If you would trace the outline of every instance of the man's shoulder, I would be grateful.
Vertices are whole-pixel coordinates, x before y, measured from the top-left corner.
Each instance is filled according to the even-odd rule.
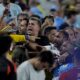
[[[20,69],[28,69],[28,68],[30,65],[29,61],[25,61],[17,68]]]
[[[29,74],[31,68],[30,67],[30,63],[27,61],[23,62],[17,69],[17,73],[20,74],[24,73],[24,74],[28,73]]]
[[[25,61],[20,65],[26,65],[26,67],[29,63],[30,64],[28,60],[26,61]]]

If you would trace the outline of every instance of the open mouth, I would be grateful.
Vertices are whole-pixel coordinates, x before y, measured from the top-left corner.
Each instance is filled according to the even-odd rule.
[[[29,35],[32,34],[32,29],[28,29],[27,31],[27,35],[28,33]]]

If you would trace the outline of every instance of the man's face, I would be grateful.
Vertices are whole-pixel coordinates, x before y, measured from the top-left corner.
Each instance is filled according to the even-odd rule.
[[[67,52],[68,48],[69,48],[70,44],[68,41],[64,41],[66,42],[63,42],[60,48],[61,52],[63,53]]]
[[[39,30],[40,32],[40,27],[37,21],[33,20],[29,20],[28,26],[27,29],[27,34],[34,36],[38,36]]]
[[[58,43],[58,44],[62,42],[62,38],[63,38],[57,30],[51,30],[49,36],[49,40],[53,43]]]
[[[61,42],[63,39],[63,35],[59,32],[58,31],[55,35],[55,40],[59,42]]]
[[[27,19],[25,18],[27,17],[22,15],[18,17],[18,25],[25,19]]]
[[[49,64],[47,62],[43,62],[39,60],[38,60],[35,65],[34,67],[37,71],[44,70],[49,68]]]
[[[28,21],[24,20],[20,23],[19,30],[19,31],[21,34],[25,34],[26,32],[27,26],[27,22]]]
[[[76,28],[74,28],[75,33],[76,35],[80,34],[80,29]]]
[[[74,41],[76,37],[74,31],[70,29],[67,29],[66,31],[69,35],[69,37],[70,41]]]
[[[56,30],[51,30],[49,33],[48,38],[50,42],[54,43],[54,37],[57,32]]]

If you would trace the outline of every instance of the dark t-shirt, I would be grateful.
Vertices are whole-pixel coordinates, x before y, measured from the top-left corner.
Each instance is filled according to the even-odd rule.
[[[28,52],[32,52],[30,53],[28,53],[30,59],[31,58],[32,58],[38,55],[39,54],[35,52],[38,52],[42,51],[42,48],[38,46],[36,46],[36,50],[35,50],[32,48],[30,48],[32,47],[27,44],[25,47],[27,48]],[[41,39],[36,39],[35,43],[41,46],[44,46],[49,45],[49,41],[47,37],[45,36],[37,36]]]
[[[37,36],[41,39],[37,39],[36,38],[35,43],[41,46],[45,46],[50,44],[48,38],[45,36]],[[28,50],[29,51],[34,51],[28,44],[25,46]],[[40,48],[38,51],[41,50]]]

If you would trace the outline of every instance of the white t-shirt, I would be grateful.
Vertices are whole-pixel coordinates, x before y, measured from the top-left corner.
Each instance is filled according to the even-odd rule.
[[[26,61],[24,62],[18,67],[17,72],[17,80],[45,80],[45,74],[44,70],[38,71],[35,70],[33,66],[29,61]]]

